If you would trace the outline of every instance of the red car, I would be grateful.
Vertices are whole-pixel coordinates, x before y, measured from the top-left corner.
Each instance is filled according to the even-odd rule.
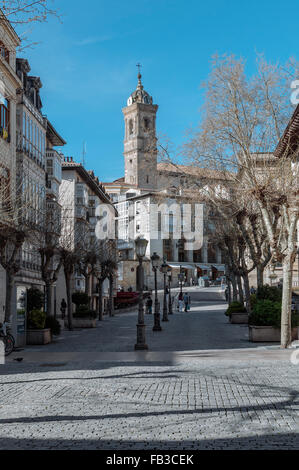
[[[138,303],[139,296],[139,292],[118,292],[116,297],[115,300],[115,308],[123,308],[131,306],[129,305],[134,305]]]

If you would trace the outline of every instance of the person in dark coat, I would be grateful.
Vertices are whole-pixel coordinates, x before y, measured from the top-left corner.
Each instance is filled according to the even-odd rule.
[[[147,308],[147,312],[148,314],[152,314],[152,308],[153,302],[151,297],[149,294],[149,296],[146,303]]]
[[[60,309],[62,316],[62,318],[65,318],[66,308],[67,308],[67,304],[64,298],[63,298],[61,302],[61,306]]]

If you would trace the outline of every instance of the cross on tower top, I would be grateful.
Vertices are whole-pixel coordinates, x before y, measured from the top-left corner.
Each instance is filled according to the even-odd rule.
[[[141,69],[142,65],[139,63],[138,62],[136,66],[138,69],[138,75],[141,75]]]

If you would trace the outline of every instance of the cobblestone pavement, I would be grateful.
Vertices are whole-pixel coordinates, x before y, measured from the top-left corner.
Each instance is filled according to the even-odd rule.
[[[243,327],[238,327],[238,333],[243,332],[242,340],[238,340],[233,325],[227,325],[221,302],[199,301],[200,294],[193,294],[193,312],[184,315],[175,313],[163,331],[154,339],[149,331],[148,342],[152,347],[150,352],[131,352],[135,337],[133,332],[136,316],[127,313],[105,321],[101,327],[93,331],[63,333],[64,340],[45,347],[43,351],[30,350],[17,353],[0,369],[0,449],[177,449],[298,449],[299,366],[292,365],[290,361],[291,351],[282,351],[274,345],[248,348]],[[108,342],[107,334],[125,338],[117,350],[114,341]],[[18,356],[25,358],[20,363],[13,361]],[[133,331],[123,330],[125,323]],[[85,346],[87,338],[91,339],[89,347]]]

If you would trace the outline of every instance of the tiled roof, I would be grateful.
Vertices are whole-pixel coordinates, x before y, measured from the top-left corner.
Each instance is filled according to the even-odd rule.
[[[190,175],[203,178],[226,179],[228,175],[228,172],[221,171],[217,170],[212,170],[208,168],[203,168],[196,166],[180,165],[173,163],[163,162],[158,164],[158,172],[166,172],[179,174],[184,175]]]

